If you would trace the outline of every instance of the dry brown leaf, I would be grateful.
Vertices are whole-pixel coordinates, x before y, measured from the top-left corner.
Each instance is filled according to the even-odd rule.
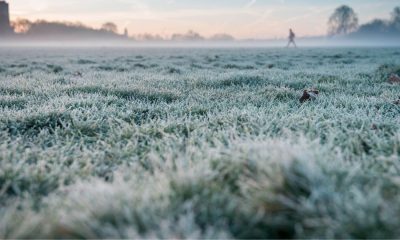
[[[399,76],[395,74],[391,74],[388,80],[389,83],[394,84],[399,84],[400,82],[400,78]]]
[[[316,99],[319,93],[319,91],[314,89],[310,90],[304,90],[303,93],[302,97],[299,99],[300,103],[304,103],[305,101],[314,100]]]

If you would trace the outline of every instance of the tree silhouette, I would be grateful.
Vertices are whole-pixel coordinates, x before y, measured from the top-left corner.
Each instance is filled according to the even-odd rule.
[[[344,5],[341,6],[337,8],[336,8],[334,13],[330,16],[328,23],[328,34],[332,36],[334,35],[338,35],[347,34],[357,29],[358,25],[358,18],[356,14],[352,8],[348,6]]]
[[[361,25],[356,33],[366,35],[382,34],[386,34],[390,32],[388,28],[389,26],[388,22],[380,19],[374,19],[374,20],[368,23]]]
[[[32,22],[26,19],[18,19],[12,22],[11,23],[12,28],[13,28],[16,33],[25,33],[29,31],[33,24]]]
[[[103,24],[101,28],[103,30],[109,32],[116,33],[118,32],[118,28],[116,24],[111,22],[107,22]]]
[[[395,7],[392,13],[392,17],[391,22],[393,25],[393,26],[395,29],[400,31],[400,7]]]
[[[373,37],[399,37],[400,35],[400,7],[396,7],[391,13],[391,19],[389,20],[379,19],[375,19],[370,22],[361,25],[356,32],[354,32],[353,36]]]

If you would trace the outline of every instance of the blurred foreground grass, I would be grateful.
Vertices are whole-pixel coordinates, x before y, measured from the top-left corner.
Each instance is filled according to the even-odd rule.
[[[0,238],[396,238],[400,237],[400,106],[393,103],[400,95],[400,86],[387,83],[387,77],[400,69],[400,49],[303,49],[290,51],[283,49],[1,49],[0,100]],[[320,92],[318,100],[299,104],[303,89],[318,88]]]

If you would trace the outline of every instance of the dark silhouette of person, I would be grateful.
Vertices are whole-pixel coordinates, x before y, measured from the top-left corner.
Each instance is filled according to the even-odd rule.
[[[288,40],[289,39],[288,43],[286,47],[288,48],[290,45],[291,44],[293,44],[296,49],[297,47],[297,46],[294,40],[295,38],[295,34],[292,29],[289,29],[289,36]]]

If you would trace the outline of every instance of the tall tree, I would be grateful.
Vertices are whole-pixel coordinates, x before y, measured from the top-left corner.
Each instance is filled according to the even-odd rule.
[[[341,6],[335,9],[334,13],[330,16],[328,23],[328,34],[332,36],[333,35],[340,35],[347,34],[357,29],[358,25],[358,19],[357,15],[351,7],[344,5]]]
[[[392,17],[391,22],[395,28],[395,29],[400,31],[400,7],[395,7],[392,13]]]

